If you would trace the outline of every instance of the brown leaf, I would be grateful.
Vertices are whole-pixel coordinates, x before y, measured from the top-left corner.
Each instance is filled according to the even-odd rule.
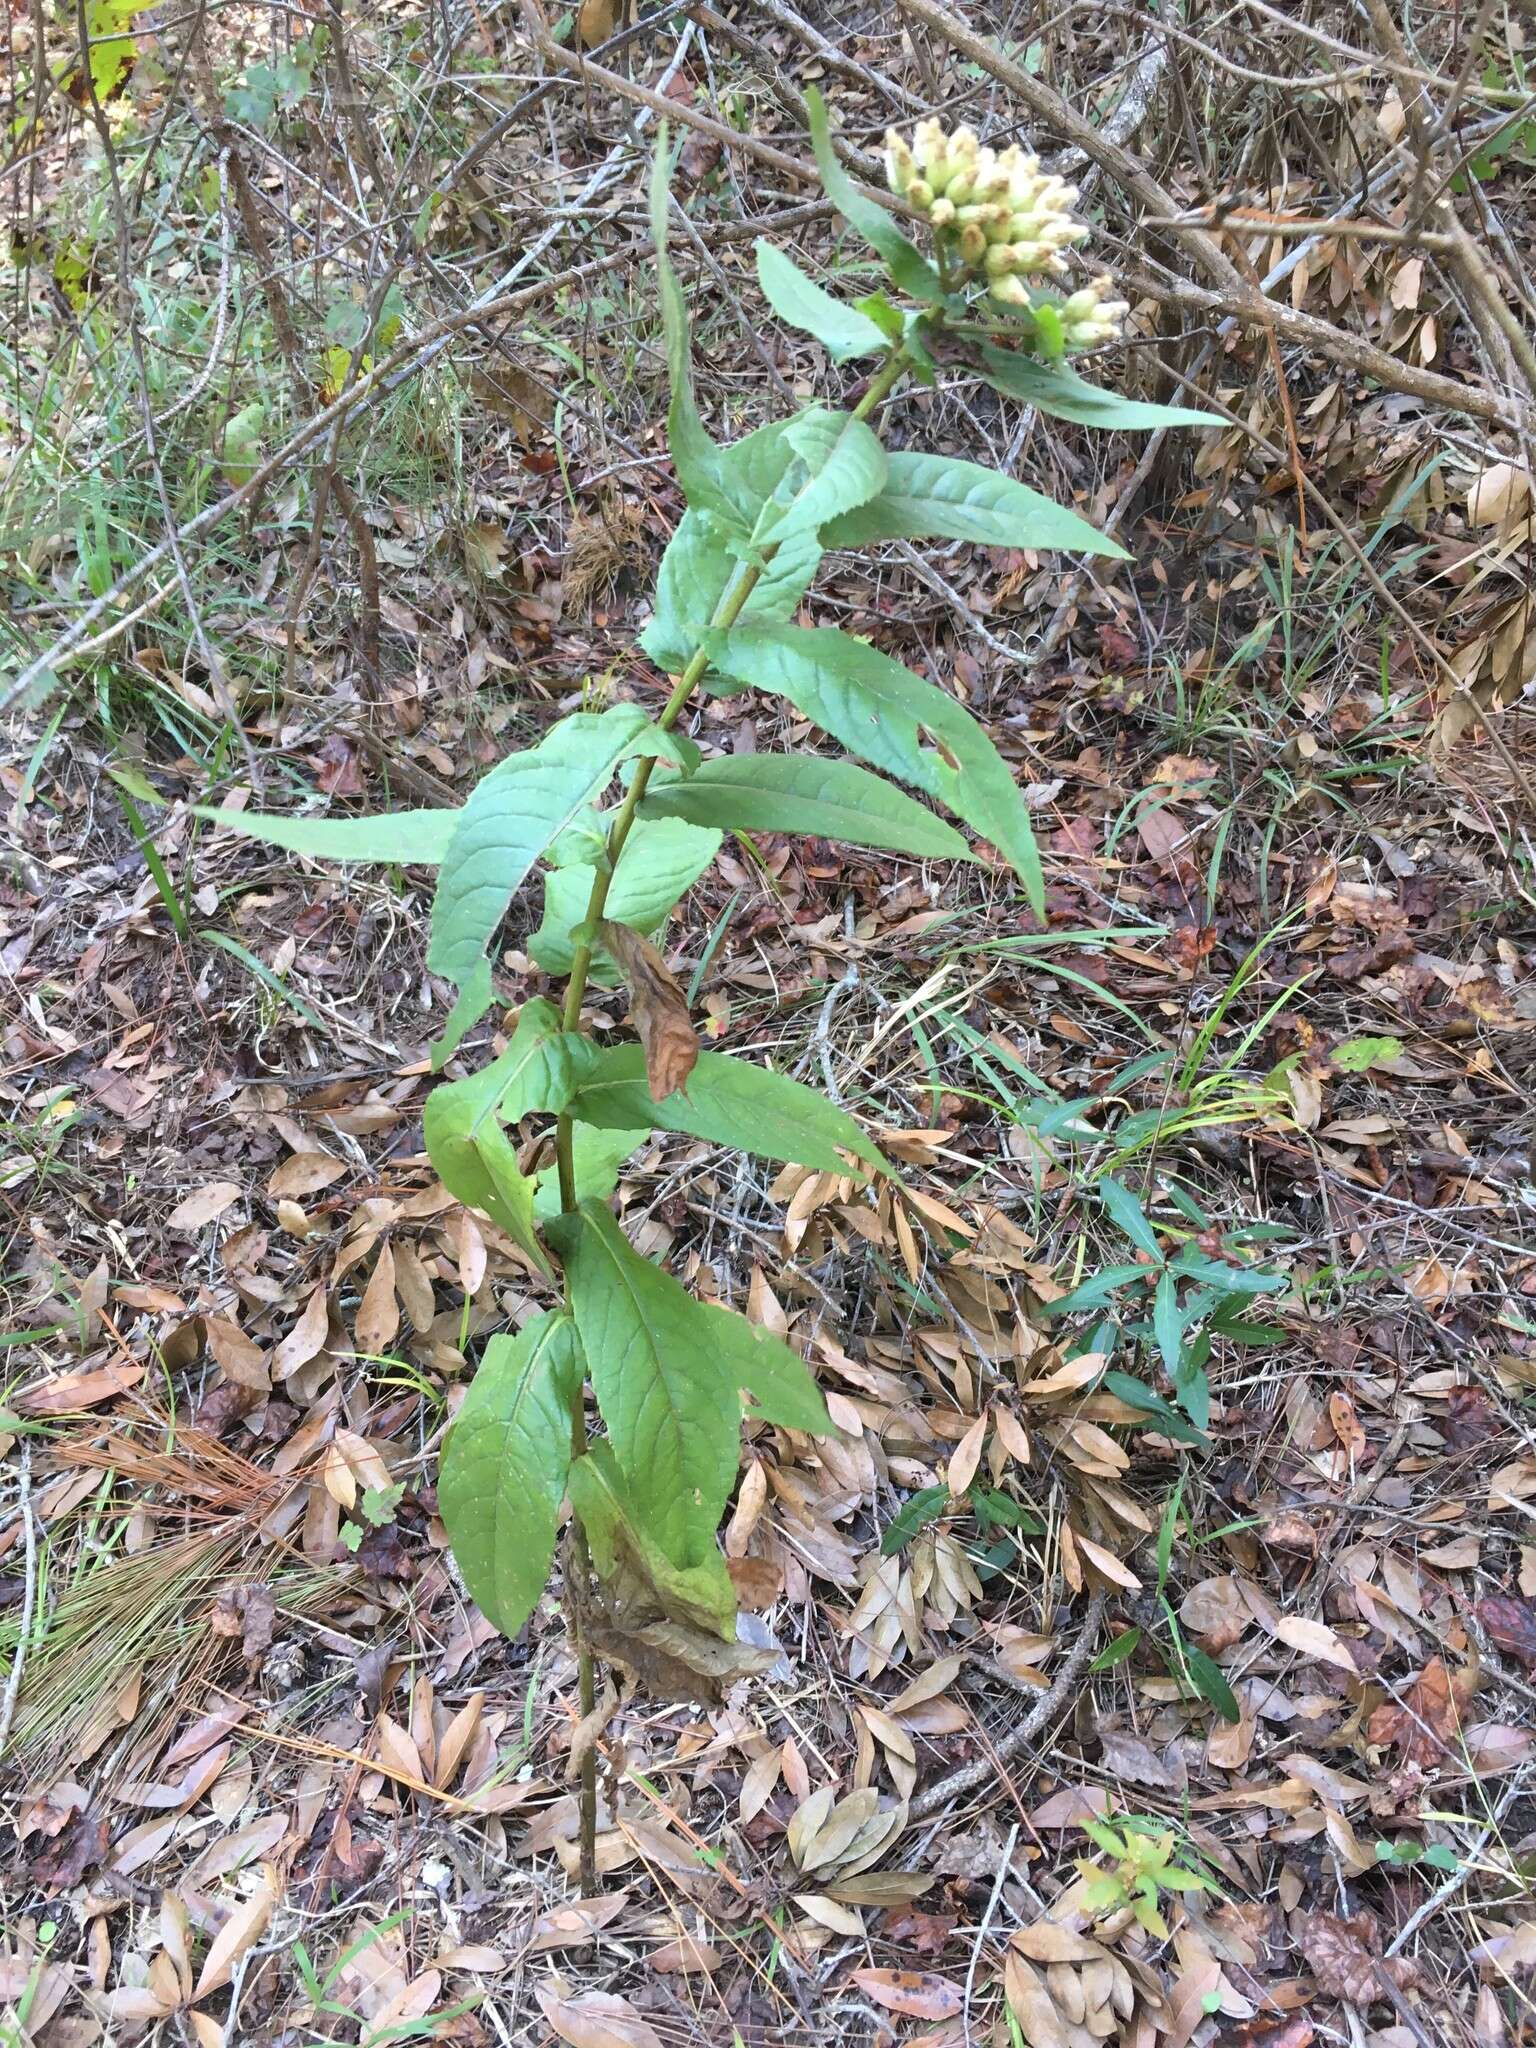
[[[1400,1988],[1406,1988],[1417,1980],[1417,1968],[1405,1959],[1384,1960],[1375,1952],[1379,1946],[1379,1929],[1373,1916],[1365,1911],[1346,1918],[1325,1911],[1293,1915],[1292,1930],[1322,1995],[1365,2008],[1391,1997],[1382,1978],[1386,1972]]]
[[[1475,1611],[1496,1648],[1516,1657],[1529,1669],[1536,1669],[1536,1608],[1529,1600],[1494,1594],[1478,1601]]]
[[[360,1351],[376,1357],[386,1353],[399,1330],[400,1316],[396,1290],[395,1255],[388,1240],[381,1244],[375,1267],[360,1302],[354,1326],[356,1343]]]
[[[880,1932],[883,1939],[919,1955],[938,1956],[949,1943],[958,1923],[958,1915],[926,1913],[906,1905],[889,1910],[882,1918]]]
[[[263,1656],[274,1640],[276,1621],[275,1601],[270,1585],[257,1583],[236,1586],[221,1593],[215,1603],[210,1618],[210,1626],[216,1635],[240,1639],[243,1654],[251,1663]]]
[[[781,1566],[769,1560],[753,1557],[727,1558],[727,1566],[741,1607],[758,1612],[765,1611],[773,1605],[783,1588],[784,1572]]]
[[[1374,1710],[1367,1725],[1367,1740],[1374,1744],[1399,1746],[1404,1760],[1428,1768],[1458,1757],[1466,1707],[1477,1688],[1477,1671],[1469,1665],[1452,1674],[1442,1658],[1433,1659],[1407,1689],[1402,1704],[1390,1699]]]
[[[617,16],[617,0],[582,0],[577,17],[578,30],[584,49],[593,49],[613,35]]]
[[[272,1361],[273,1378],[280,1380],[297,1371],[324,1348],[329,1331],[327,1290],[323,1281],[312,1292],[297,1323],[278,1346]]]
[[[49,1892],[66,1890],[79,1883],[86,1872],[100,1864],[109,1840],[106,1820],[80,1812],[66,1825],[63,1831],[32,1860],[28,1867],[30,1879]]]
[[[657,1103],[684,1087],[698,1058],[699,1048],[683,991],[650,941],[623,924],[605,920],[601,927],[601,939],[618,964],[628,983],[633,1020],[645,1050],[648,1083],[652,1097]]]
[[[214,1181],[188,1193],[175,1206],[167,1219],[167,1227],[179,1231],[196,1231],[217,1219],[241,1194],[240,1184],[230,1181]]]
[[[238,1959],[254,1947],[264,1933],[276,1903],[276,1893],[264,1884],[249,1898],[233,1909],[210,1946],[193,1994],[194,2000],[200,2000],[229,1981]]]
[[[889,1969],[863,1969],[852,1972],[851,1980],[879,2005],[904,2016],[942,2021],[955,2016],[962,2010],[963,1996],[961,1986],[934,1973]]]
[[[562,1999],[542,1985],[536,1985],[535,1994],[548,2026],[573,2048],[662,2048],[661,2038],[628,2000],[612,1994],[593,1992],[571,1999]]]
[[[267,1182],[267,1193],[271,1199],[300,1197],[321,1191],[346,1173],[345,1163],[320,1150],[294,1153],[276,1168]]]

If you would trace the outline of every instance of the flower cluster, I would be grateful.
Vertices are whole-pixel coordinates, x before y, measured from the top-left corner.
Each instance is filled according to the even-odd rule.
[[[893,130],[887,134],[886,161],[890,188],[927,217],[931,226],[944,235],[966,271],[985,278],[990,294],[1003,304],[1022,307],[1030,303],[1026,277],[1066,275],[1063,251],[1090,234],[1088,225],[1071,217],[1078,188],[1041,170],[1037,159],[1011,146],[999,152],[980,146],[973,130],[964,125],[948,136],[935,118],[918,124],[911,146]],[[1107,298],[1108,278],[1068,298],[1061,314],[1069,345],[1084,347],[1112,338],[1127,308],[1123,302]]]

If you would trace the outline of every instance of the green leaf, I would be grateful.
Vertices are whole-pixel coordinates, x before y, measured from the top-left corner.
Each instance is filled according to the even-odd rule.
[[[753,536],[759,545],[776,547],[799,533],[814,533],[834,517],[863,505],[880,491],[888,476],[886,449],[865,421],[815,405],[785,424],[786,438],[805,468],[803,478],[791,473],[792,499]]]
[[[575,1073],[559,1010],[545,998],[532,998],[521,1007],[508,1045],[499,1056],[472,1078],[483,1099],[471,1128],[476,1133],[485,1117],[494,1115],[504,1123],[515,1123],[533,1113],[559,1114],[566,1106],[575,1087]]]
[[[1139,1627],[1132,1627],[1113,1639],[1093,1660],[1088,1669],[1091,1674],[1097,1674],[1116,1666],[1130,1657],[1139,1645],[1142,1631]]]
[[[724,1054],[701,1052],[684,1092],[678,1090],[658,1104],[649,1096],[643,1047],[625,1045],[588,1049],[586,1067],[569,1107],[574,1118],[605,1128],[661,1128],[684,1132],[724,1146],[833,1173],[857,1174],[839,1154],[845,1151],[890,1175],[894,1171],[852,1118],[816,1091],[771,1070]]]
[[[463,811],[452,809],[422,809],[358,818],[319,816],[283,818],[196,804],[194,814],[214,824],[283,849],[320,860],[380,862],[403,865],[436,865],[442,862]]]
[[[755,1414],[771,1423],[815,1435],[832,1435],[834,1428],[822,1395],[803,1359],[776,1336],[733,1312],[711,1304],[696,1304],[705,1326],[705,1340],[729,1381],[753,1396]]]
[[[535,1608],[548,1576],[572,1451],[572,1407],[579,1398],[584,1368],[573,1320],[563,1311],[537,1316],[514,1335],[492,1337],[445,1441],[438,1477],[438,1505],[467,1587],[482,1611],[507,1636],[515,1635]]]
[[[1235,1725],[1241,1720],[1241,1709],[1224,1674],[1208,1653],[1181,1640],[1177,1648],[1188,1679],[1197,1694],[1213,1706],[1224,1720]]]
[[[879,254],[899,286],[914,297],[936,305],[944,299],[944,290],[938,271],[907,239],[883,205],[854,186],[834,153],[825,103],[817,87],[809,86],[806,93],[813,148],[825,192],[836,209]]]
[[[658,577],[654,612],[638,638],[643,650],[657,666],[672,674],[681,671],[697,648],[741,566],[707,516],[689,510],[680,521],[663,556]],[[791,619],[816,574],[823,551],[814,533],[801,532],[788,539],[773,555],[743,607],[741,618],[773,622]]]
[[[1388,1064],[1402,1056],[1405,1043],[1399,1038],[1387,1036],[1353,1038],[1333,1048],[1329,1057],[1333,1065],[1342,1072],[1357,1074]]]
[[[645,1530],[675,1564],[696,1563],[709,1546],[737,1470],[740,1408],[722,1368],[713,1327],[699,1303],[672,1277],[635,1252],[607,1208],[591,1202],[553,1228],[564,1263],[570,1300],[602,1415],[623,1479]]]
[[[668,442],[676,474],[689,505],[728,515],[730,505],[721,481],[721,451],[705,431],[697,411],[692,384],[688,319],[684,296],[668,254],[668,128],[664,121],[658,131],[649,188],[650,220],[657,264],[657,282],[666,340],[671,392],[668,419]]]
[[[946,1486],[939,1485],[920,1490],[912,1495],[887,1525],[881,1536],[880,1549],[882,1555],[890,1556],[899,1552],[944,1511],[950,1496]]]
[[[682,896],[711,864],[721,844],[722,832],[677,817],[641,817],[630,831],[610,881],[605,916],[649,936],[658,930]],[[527,944],[534,961],[548,974],[566,975],[575,955],[571,931],[585,920],[596,871],[586,864],[553,869],[545,875],[545,918]],[[612,980],[615,971],[607,953],[599,947],[595,954],[595,979]]]
[[[1157,1236],[1140,1203],[1130,1190],[1108,1173],[1100,1177],[1096,1189],[1103,1206],[1118,1228],[1140,1250],[1159,1266],[1163,1264],[1163,1252]]]
[[[722,1555],[712,1539],[695,1561],[680,1566],[667,1557],[651,1536],[607,1442],[598,1441],[571,1465],[567,1483],[571,1504],[586,1533],[599,1576],[613,1590],[615,1606],[657,1607],[672,1618],[712,1631],[728,1641],[736,1639],[736,1594]]]
[[[1184,407],[1137,401],[1091,384],[1067,363],[1042,364],[1026,356],[984,344],[980,351],[983,376],[993,388],[1050,415],[1104,430],[1139,432],[1182,426],[1215,427],[1227,424],[1219,416]]]
[[[852,845],[887,849],[921,858],[974,859],[968,844],[946,822],[886,782],[851,763],[807,755],[749,754],[727,756],[704,763],[692,779],[672,781],[653,779],[639,808],[643,819],[683,819],[727,829],[813,835]]]
[[[513,1147],[489,1107],[483,1074],[437,1087],[428,1095],[423,1117],[424,1137],[434,1169],[446,1188],[459,1201],[482,1210],[523,1249],[546,1275],[551,1270],[534,1225],[534,1182],[522,1173]]]
[[[578,1201],[607,1199],[617,1185],[620,1166],[652,1135],[650,1125],[640,1129],[607,1129],[577,1122],[572,1129],[571,1145],[575,1190]],[[535,1174],[534,1214],[540,1224],[549,1223],[563,1211],[557,1167],[553,1164]]]
[[[446,855],[432,910],[428,967],[458,983],[460,993],[433,1056],[439,1067],[492,1002],[491,966],[486,952],[510,900],[538,858],[609,781],[620,761],[638,752],[671,751],[665,740],[635,705],[617,705],[600,714],[573,713],[549,731],[536,747],[505,759],[479,782],[462,811]]]
[[[835,363],[887,350],[887,337],[869,316],[829,294],[774,245],[761,238],[755,243],[758,278],[765,296],[783,321],[822,342]]]
[[[944,537],[990,546],[1067,551],[1129,560],[1128,551],[1067,508],[1002,474],[960,459],[911,451],[889,453],[889,479],[881,493],[822,528],[821,539],[825,547],[851,548],[882,539]]]
[[[1043,876],[1027,811],[1011,771],[981,726],[951,697],[878,650],[837,629],[752,626],[711,633],[706,641],[713,662],[727,674],[761,689],[785,695],[820,726],[865,760],[935,797],[1000,849],[1015,869],[1036,911],[1043,909]]]

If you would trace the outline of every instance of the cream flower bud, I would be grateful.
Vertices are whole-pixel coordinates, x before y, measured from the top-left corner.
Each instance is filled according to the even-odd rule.
[[[908,144],[893,128],[887,131],[885,149],[888,186],[899,197],[907,192],[916,174],[916,161]]]
[[[969,268],[976,268],[981,264],[987,252],[987,242],[984,230],[974,222],[962,227],[959,237],[959,251],[962,262]]]
[[[995,278],[1009,274],[1018,267],[1019,261],[1018,251],[1012,243],[1000,243],[989,246],[985,251],[984,267],[989,278]]]
[[[905,196],[914,207],[925,212],[932,206],[934,198],[932,187],[923,178],[914,178],[908,187]]]
[[[947,196],[935,199],[929,213],[929,221],[934,228],[945,228],[954,222],[956,211],[953,201]]]
[[[1018,275],[1010,274],[992,280],[988,288],[990,295],[1003,304],[1017,306],[1027,306],[1029,302],[1028,290]]]

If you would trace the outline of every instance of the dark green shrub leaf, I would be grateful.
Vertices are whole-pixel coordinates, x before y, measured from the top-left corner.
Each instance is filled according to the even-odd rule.
[[[344,862],[379,862],[403,865],[437,865],[443,861],[462,812],[454,809],[419,809],[367,817],[278,817],[201,805],[193,806],[194,814],[228,830],[316,859]]]
[[[1096,1184],[1096,1191],[1105,1209],[1122,1233],[1160,1267],[1163,1262],[1163,1252],[1155,1231],[1137,1198],[1120,1182],[1108,1174],[1103,1174]]]
[[[1206,1652],[1193,1645],[1180,1642],[1179,1654],[1190,1683],[1199,1696],[1213,1706],[1224,1720],[1235,1724],[1241,1720],[1241,1709],[1223,1672]]]
[[[1029,817],[1013,775],[980,725],[951,697],[878,650],[838,630],[753,625],[710,634],[705,642],[717,667],[742,681],[786,697],[861,758],[934,796],[998,848],[1015,869],[1034,908],[1043,909],[1043,877]]]
[[[859,1174],[840,1154],[847,1152],[888,1174],[894,1171],[852,1118],[815,1091],[767,1068],[724,1054],[702,1052],[689,1078],[686,1094],[677,1092],[656,1103],[649,1094],[643,1048],[636,1044],[588,1049],[569,1111],[577,1119],[606,1128],[658,1127],[687,1133],[724,1146],[835,1173]]]
[[[900,1551],[943,1512],[949,1497],[948,1488],[942,1485],[923,1489],[912,1495],[887,1525],[882,1534],[880,1546],[882,1555],[891,1556]]]
[[[562,1311],[537,1316],[515,1335],[492,1337],[446,1439],[438,1478],[438,1504],[467,1587],[484,1614],[506,1634],[515,1635],[533,1610],[547,1581],[572,1450],[572,1405],[579,1397],[584,1368],[572,1318]]]
[[[874,321],[853,306],[840,301],[811,279],[788,257],[763,238],[755,243],[758,277],[765,296],[783,321],[821,342],[835,363],[884,350],[888,340]]]
[[[997,472],[963,460],[913,451],[892,451],[889,456],[889,479],[878,495],[823,527],[820,538],[825,547],[851,548],[882,539],[945,537],[991,546],[1066,551],[1129,560],[1128,551],[1066,507]]]
[[[752,754],[727,756],[704,763],[694,777],[685,781],[652,781],[640,808],[643,818],[685,819],[728,829],[813,835],[852,845],[887,849],[924,858],[974,859],[968,844],[950,825],[891,785],[854,764],[807,755]]]
[[[1090,1673],[1096,1674],[1113,1668],[1133,1655],[1140,1642],[1142,1632],[1139,1627],[1132,1627],[1113,1639],[1094,1659],[1088,1668]]]
[[[980,351],[983,376],[995,389],[1052,416],[1105,430],[1140,432],[1180,426],[1215,427],[1227,424],[1219,416],[1180,406],[1142,402],[1092,385],[1067,363],[1043,364],[1026,356],[983,344]]]
[[[916,298],[936,304],[945,297],[938,270],[908,240],[878,200],[858,190],[844,170],[833,149],[827,112],[820,91],[812,85],[806,93],[813,147],[824,190],[836,209],[879,254],[899,287]]]

